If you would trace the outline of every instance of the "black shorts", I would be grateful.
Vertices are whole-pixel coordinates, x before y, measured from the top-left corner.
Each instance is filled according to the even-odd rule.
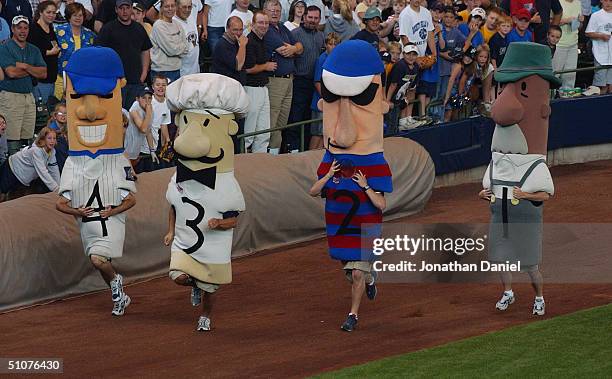
[[[417,95],[424,94],[428,97],[430,98],[434,98],[436,97],[437,87],[437,83],[433,82],[429,82],[422,80],[420,80],[416,88],[416,93]]]
[[[7,160],[0,166],[0,193],[8,193],[17,189],[21,187],[24,187],[22,183],[18,180],[10,168],[9,159],[5,159]]]

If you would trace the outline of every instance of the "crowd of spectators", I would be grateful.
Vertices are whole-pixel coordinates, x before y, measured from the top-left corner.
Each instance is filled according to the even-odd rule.
[[[172,141],[176,133],[165,98],[165,88],[169,82],[190,74],[209,71],[233,78],[242,84],[251,100],[248,115],[239,124],[241,133],[273,129],[267,133],[245,138],[247,152],[291,153],[300,150],[299,128],[279,129],[286,125],[322,117],[316,104],[320,97],[322,65],[335,46],[348,39],[360,39],[374,45],[385,64],[385,94],[391,110],[385,117],[386,133],[457,119],[462,112],[486,114],[497,94],[493,73],[502,63],[509,44],[519,41],[532,41],[550,46],[555,71],[571,70],[577,67],[580,38],[589,40],[594,66],[612,65],[612,0],[404,0],[256,0],[160,0],[140,2],[127,0],[0,0],[0,174],[15,179],[10,167],[31,168],[26,179],[40,177],[49,191],[54,189],[51,172],[67,152],[65,107],[63,103],[63,69],[74,51],[94,44],[115,49],[123,63],[127,84],[122,90],[126,135],[126,154],[138,173],[172,165]],[[43,105],[52,110],[44,136],[54,136],[34,142],[37,111]],[[306,128],[306,148],[323,148],[321,122],[314,122]],[[595,72],[593,83],[603,93],[612,92],[612,69],[602,69]],[[563,87],[574,88],[576,80],[575,73],[562,74]],[[16,175],[22,185],[24,176]],[[22,152],[36,147],[36,152]]]

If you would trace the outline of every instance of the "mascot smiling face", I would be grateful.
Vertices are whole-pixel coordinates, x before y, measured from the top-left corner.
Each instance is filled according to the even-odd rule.
[[[122,105],[121,89],[125,84],[123,67],[119,57],[115,51],[109,48],[99,47],[89,47],[78,50],[74,53],[65,69],[65,78],[69,150],[74,153],[94,156],[101,152],[118,151],[123,150],[124,130],[122,120]]]
[[[321,91],[322,98],[317,105],[323,113],[323,127],[324,145],[331,153],[365,155],[383,151],[383,115],[388,112],[389,106],[384,100],[383,89],[381,77],[384,67],[377,51],[367,42],[359,40],[348,40],[337,46],[328,57],[323,67]]]

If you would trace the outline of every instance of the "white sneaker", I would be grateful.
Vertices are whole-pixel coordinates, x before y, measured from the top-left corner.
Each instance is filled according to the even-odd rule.
[[[208,318],[204,316],[200,316],[196,330],[197,331],[210,331],[211,329],[211,320]]]
[[[415,128],[418,122],[415,120],[410,116],[409,117],[403,118],[399,120],[398,130],[403,131],[410,130]]]
[[[110,283],[111,292],[112,296],[112,301],[114,302],[118,302],[123,296],[122,279],[123,279],[121,275],[120,274],[116,274],[115,278],[112,279]]]
[[[496,303],[496,309],[502,311],[506,310],[509,306],[510,304],[514,303],[515,299],[514,295],[504,291],[504,292],[501,299]]]
[[[543,316],[545,313],[545,303],[543,299],[541,300],[536,299],[534,302],[533,309],[533,315]]]
[[[131,299],[128,295],[124,293],[122,298],[121,300],[114,303],[114,306],[112,311],[112,315],[117,316],[122,316],[124,313],[126,308],[130,305],[131,301]]]

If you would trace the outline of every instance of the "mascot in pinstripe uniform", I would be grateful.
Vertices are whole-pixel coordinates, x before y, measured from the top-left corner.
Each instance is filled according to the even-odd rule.
[[[85,253],[110,287],[114,305],[112,315],[122,316],[131,299],[123,290],[123,279],[113,268],[111,260],[122,256],[125,233],[126,211],[135,205],[135,185],[130,164],[123,154],[124,131],[122,117],[121,89],[125,84],[122,62],[116,52],[109,48],[92,47],[80,49],[72,55],[65,69],[65,90],[67,106],[67,124],[69,152],[61,177],[57,208],[62,212],[73,215],[77,220]]]
[[[551,111],[549,104],[550,87],[560,87],[561,81],[553,73],[549,47],[529,42],[511,43],[503,63],[495,73],[495,80],[506,85],[492,108],[491,116],[496,123],[492,141],[492,160],[485,173],[480,197],[490,202],[491,218],[489,234],[489,262],[517,264],[521,270],[528,273],[536,293],[532,313],[539,316],[546,314],[543,293],[543,282],[539,267],[542,247],[543,203],[554,194],[554,185],[546,163],[549,116]],[[504,311],[516,300],[511,287],[513,273],[501,270],[501,279],[505,290],[496,305],[497,310]]]
[[[375,284],[376,273],[372,268],[372,252],[361,249],[362,223],[378,225],[367,231],[368,237],[379,237],[383,211],[387,204],[383,194],[392,192],[391,170],[383,154],[383,115],[390,109],[384,98],[381,77],[384,67],[377,51],[369,43],[359,40],[350,40],[338,45],[328,57],[323,67],[321,90],[322,97],[318,105],[323,113],[323,132],[326,151],[317,173],[319,179],[309,191],[312,196],[320,195],[325,198],[325,215],[327,235],[330,257],[341,262],[345,274],[352,285],[351,311],[340,329],[351,332],[358,322],[358,311],[364,292],[371,301],[375,298],[377,291]]]

